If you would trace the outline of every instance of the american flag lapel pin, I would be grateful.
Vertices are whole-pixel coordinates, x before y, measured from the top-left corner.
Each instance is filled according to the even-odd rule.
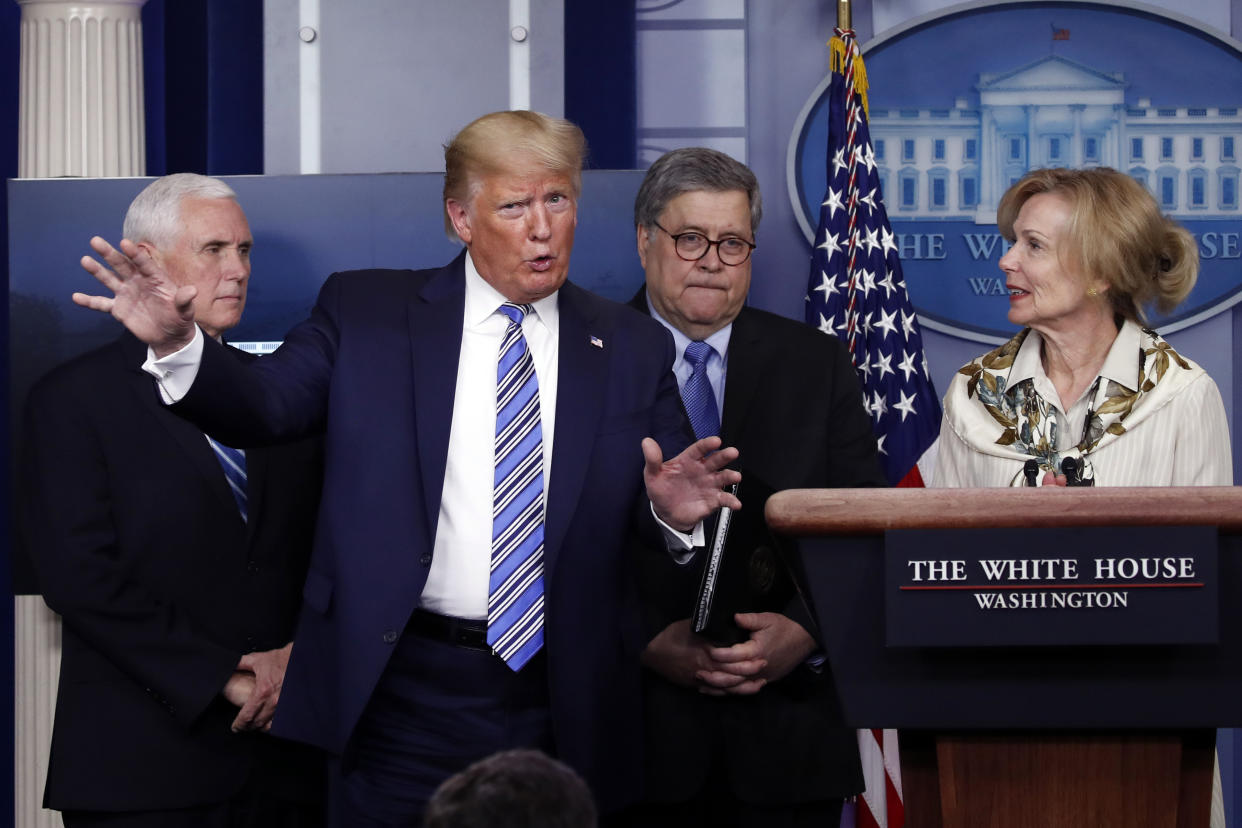
[[[593,335],[589,337],[590,344],[594,347],[601,349],[603,349],[604,345],[603,340],[596,336]]]

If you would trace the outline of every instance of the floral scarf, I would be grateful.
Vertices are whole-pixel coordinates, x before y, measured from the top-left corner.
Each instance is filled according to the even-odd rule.
[[[1042,473],[1051,469],[1060,472],[1062,461],[1069,456],[1081,462],[1083,480],[1095,478],[1090,453],[1111,443],[1161,407],[1203,371],[1196,364],[1182,357],[1153,330],[1140,329],[1138,361],[1138,389],[1099,376],[1088,392],[1091,400],[1083,433],[1075,446],[1057,451],[1059,425],[1049,405],[1035,389],[1033,380],[1028,378],[1008,386],[1009,370],[1031,329],[1027,328],[994,350],[959,370],[967,379],[965,398],[951,392],[946,399],[945,417],[956,431],[977,451],[1023,462],[1035,458]],[[1011,486],[1023,486],[1026,481],[1021,469],[1010,482]]]

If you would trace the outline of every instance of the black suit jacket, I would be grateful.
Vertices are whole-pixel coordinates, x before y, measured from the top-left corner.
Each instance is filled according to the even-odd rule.
[[[146,347],[128,335],[63,365],[36,384],[28,399],[19,469],[21,536],[48,605],[63,617],[63,655],[45,803],[55,809],[118,810],[169,809],[220,801],[237,792],[252,774],[280,770],[268,783],[312,793],[322,780],[296,778],[317,768],[304,747],[278,744],[270,737],[229,731],[236,710],[219,695],[242,653],[281,647],[292,638],[317,507],[321,460],[316,442],[247,453],[250,521],[243,522],[217,459],[202,433],[165,408],[150,377],[140,371]]]
[[[711,761],[724,762],[732,790],[745,802],[777,804],[846,796],[859,792],[863,786],[855,732],[844,726],[829,664],[818,672],[805,665],[751,697],[711,697],[673,685],[653,673],[647,673],[648,797],[654,801],[684,801],[700,788]],[[740,449],[743,512],[762,516],[764,501],[747,495],[747,481],[762,481],[769,489],[885,486],[869,419],[863,408],[860,387],[846,351],[839,341],[800,323],[759,310],[744,308],[734,322],[729,345],[721,435],[725,444]],[[651,557],[646,558],[643,577],[649,634],[690,615],[706,555],[698,555],[695,566],[677,567]],[[795,598],[784,611],[818,637],[812,608]],[[796,581],[802,581],[800,560],[794,547],[783,549]],[[640,291],[631,304],[647,312],[645,291]]]

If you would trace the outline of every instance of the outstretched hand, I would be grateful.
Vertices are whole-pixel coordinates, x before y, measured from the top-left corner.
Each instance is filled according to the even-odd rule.
[[[107,264],[102,264],[93,257],[83,256],[80,265],[114,295],[110,297],[75,292],[71,299],[78,305],[110,314],[119,321],[139,339],[149,345],[158,358],[173,353],[191,342],[194,335],[194,313],[192,304],[198,290],[191,285],[177,286],[146,249],[128,240],[121,240],[119,251],[101,237],[95,235],[90,242],[91,247]]]
[[[731,447],[721,449],[721,438],[713,436],[698,440],[676,457],[665,461],[660,446],[654,439],[646,438],[641,442],[645,461],[644,476],[647,493],[657,516],[677,531],[687,532],[722,506],[740,510],[741,504],[737,497],[722,489],[741,480],[741,473],[726,466],[738,457],[738,449]]]

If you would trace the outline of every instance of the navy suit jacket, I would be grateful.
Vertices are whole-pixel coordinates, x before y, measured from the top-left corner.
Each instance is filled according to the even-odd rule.
[[[178,409],[223,438],[244,445],[283,440],[323,430],[326,436],[325,485],[304,603],[274,731],[342,753],[420,596],[430,567],[445,470],[463,323],[465,289],[464,253],[444,268],[420,271],[359,271],[334,274],[325,284],[309,319],[293,329],[277,353],[242,370],[208,341],[196,381]],[[674,353],[671,338],[654,320],[567,283],[557,293],[560,318],[557,409],[545,542],[545,627],[553,732],[558,754],[588,779],[604,811],[632,799],[641,778],[638,653],[643,646],[629,536],[648,509],[643,482],[641,438],[655,436],[670,457],[690,441],[671,367]]]
[[[30,392],[21,444],[20,527],[25,550],[31,556],[46,603],[63,616],[63,652],[45,804],[58,809],[121,811],[172,809],[223,801],[255,778],[312,801],[322,795],[323,756],[253,733],[233,734],[229,727],[237,711],[219,695],[243,652],[279,648],[291,640],[310,551],[321,458],[315,441],[247,452],[249,522],[243,521],[217,458],[200,430],[169,412],[141,366],[147,347],[127,333],[114,343],[81,356],[49,373]],[[234,349],[219,348],[221,357],[241,366],[248,358]]]

